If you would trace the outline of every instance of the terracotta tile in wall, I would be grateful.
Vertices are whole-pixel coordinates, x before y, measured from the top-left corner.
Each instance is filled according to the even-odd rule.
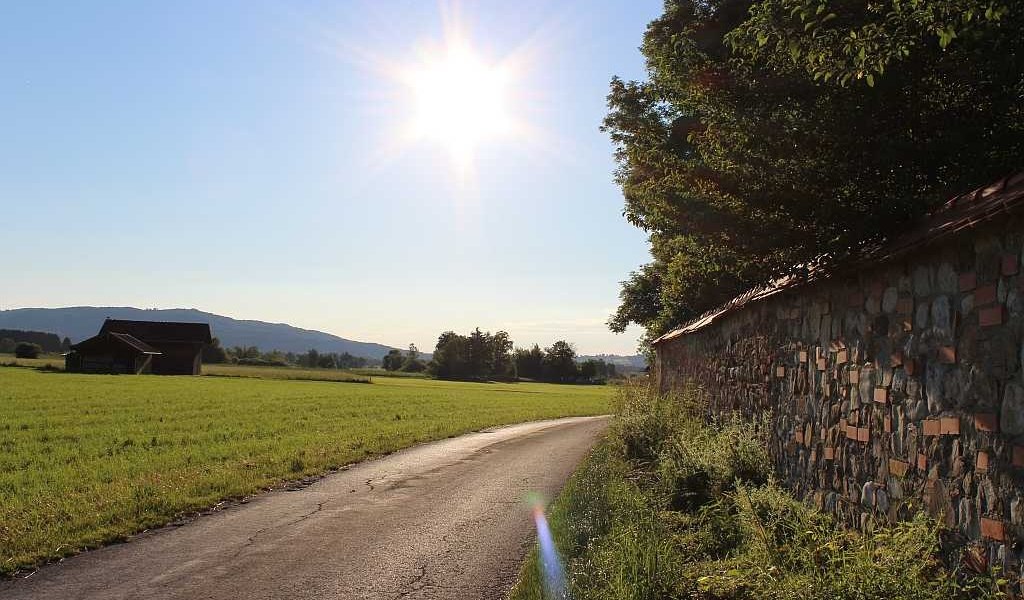
[[[1001,266],[1001,275],[1008,276],[1016,275],[1019,270],[1018,258],[1016,254],[1007,254],[1002,257]]]
[[[1024,467],[1024,446],[1014,445],[1012,451],[1012,463],[1014,467]]]
[[[904,477],[908,471],[910,467],[909,463],[899,460],[893,459],[889,459],[888,464],[890,474],[899,477]]]
[[[974,305],[978,307],[984,306],[995,302],[997,298],[997,286],[994,284],[989,284],[978,288],[974,293]]]
[[[960,431],[960,420],[955,417],[942,417],[940,420],[940,433],[943,435],[959,435]]]
[[[926,436],[935,436],[940,435],[941,429],[940,419],[925,419],[923,422],[923,434]]]
[[[998,431],[998,419],[995,413],[976,413],[974,416],[975,428],[980,431],[994,432]]]
[[[998,541],[1005,541],[1005,528],[1003,523],[998,520],[985,517],[981,517],[981,533],[983,537],[989,538]]]
[[[873,398],[875,402],[884,404],[888,402],[888,389],[881,387],[875,387]]]
[[[979,451],[976,455],[975,470],[981,472],[988,471],[990,463],[990,458],[988,452],[984,451]]]
[[[979,310],[979,324],[983,327],[989,327],[1002,324],[1003,322],[1003,308],[1000,304],[995,306],[986,308]]]

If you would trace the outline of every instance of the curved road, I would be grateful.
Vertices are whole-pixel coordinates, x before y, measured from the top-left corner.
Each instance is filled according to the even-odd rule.
[[[535,538],[529,508],[522,499],[531,491],[552,499],[607,424],[605,418],[572,418],[503,427],[410,448],[381,459],[365,462],[329,476],[300,491],[275,491],[177,528],[163,528],[127,543],[96,550],[41,569],[29,578],[0,582],[0,598],[7,600],[148,598],[152,599],[494,599],[504,597],[515,580],[523,558]]]

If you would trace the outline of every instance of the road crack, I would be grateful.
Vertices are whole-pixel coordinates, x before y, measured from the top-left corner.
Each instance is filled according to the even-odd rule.
[[[243,545],[238,548],[233,557],[237,557],[248,548],[255,544],[257,538],[267,532],[272,530],[290,527],[310,518],[316,514],[322,511],[324,507],[329,501],[317,502],[317,507],[295,519],[288,522],[259,529],[251,535]]]

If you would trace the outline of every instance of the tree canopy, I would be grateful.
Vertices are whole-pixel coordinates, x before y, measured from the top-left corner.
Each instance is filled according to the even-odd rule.
[[[617,332],[636,322],[654,337],[757,284],[814,264],[837,260],[870,243],[891,236],[940,201],[1021,169],[1024,145],[1024,8],[1004,0],[895,0],[867,3],[851,0],[724,0],[705,2],[667,0],[664,14],[649,25],[642,44],[649,78],[641,83],[612,79],[604,128],[617,146],[617,180],[625,193],[625,218],[650,234],[652,260],[623,281],[620,306],[608,323]]]

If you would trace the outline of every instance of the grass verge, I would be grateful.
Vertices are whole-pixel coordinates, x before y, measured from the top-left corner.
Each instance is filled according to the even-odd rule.
[[[794,499],[773,481],[762,424],[729,419],[709,424],[692,417],[688,397],[658,397],[635,385],[622,388],[616,416],[607,435],[578,470],[549,510],[549,522],[565,566],[568,596],[577,599],[858,599],[883,598],[890,600],[1000,597],[1004,582],[991,573],[980,574],[964,570],[940,548],[940,529],[924,516],[893,526],[879,524],[866,534],[841,528],[829,517]],[[510,600],[542,600],[546,597],[536,549],[529,556]]]
[[[331,369],[321,369],[290,367],[264,367],[241,365],[219,364],[207,364],[202,367],[203,376],[293,380],[319,381],[346,383],[371,383],[370,377],[345,370]]]
[[[601,414],[609,411],[610,390],[601,386],[564,386],[540,384],[480,384],[414,379],[384,378],[371,385],[341,385],[331,382],[249,378],[86,375],[0,368],[0,574],[7,574],[172,521],[180,515],[208,508],[223,499],[242,497],[285,481],[312,475],[411,445],[496,425],[558,417]]]

